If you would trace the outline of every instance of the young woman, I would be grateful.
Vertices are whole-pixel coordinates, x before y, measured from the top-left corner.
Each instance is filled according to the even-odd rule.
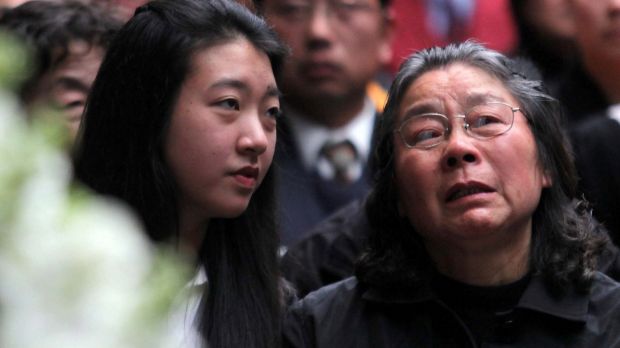
[[[89,98],[75,154],[76,176],[97,192],[120,198],[134,208],[140,216],[149,235],[154,241],[173,243],[186,255],[194,257],[208,277],[194,326],[211,347],[274,347],[278,345],[281,298],[277,261],[278,240],[274,225],[273,174],[270,169],[276,138],[276,119],[279,114],[279,95],[274,75],[286,51],[265,23],[241,5],[227,0],[152,1],[139,8],[113,41],[105,57]]]

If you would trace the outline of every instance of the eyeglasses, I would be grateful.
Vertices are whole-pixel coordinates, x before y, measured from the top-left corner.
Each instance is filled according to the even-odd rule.
[[[463,114],[454,116],[464,120],[463,126],[465,133],[472,137],[479,139],[487,139],[495,137],[505,133],[509,131],[513,125],[515,112],[520,111],[520,108],[516,108],[501,102],[490,102],[475,106]],[[452,129],[449,118],[443,114],[437,113],[424,113],[409,117],[403,121],[395,132],[399,133],[402,140],[408,148],[429,149],[438,145],[449,138]]]
[[[336,17],[339,21],[344,22],[348,21],[356,15],[361,13],[372,12],[378,8],[367,0],[327,0],[324,7],[326,16]],[[319,8],[320,2],[316,1],[291,0],[287,0],[275,5],[273,9],[275,14],[292,22],[304,22],[311,18],[317,8]]]

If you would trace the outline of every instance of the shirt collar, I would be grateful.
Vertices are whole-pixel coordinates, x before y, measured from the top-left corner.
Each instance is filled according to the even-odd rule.
[[[573,321],[582,322],[586,321],[588,305],[589,300],[587,296],[576,293],[573,287],[569,287],[565,296],[555,298],[546,289],[541,275],[533,275],[531,280],[518,303],[517,308],[527,309],[551,315],[563,319]],[[436,300],[437,296],[433,293],[430,287],[430,283],[427,282],[417,289],[408,291],[388,290],[380,290],[372,287],[365,290],[362,296],[363,299],[374,302],[397,304],[414,304]]]
[[[608,113],[609,117],[615,120],[620,123],[620,104],[615,104],[608,107]]]
[[[320,150],[324,143],[329,140],[337,142],[347,139],[353,143],[362,161],[367,162],[370,153],[372,133],[374,128],[375,107],[372,101],[366,97],[362,111],[357,115],[347,124],[341,127],[332,129],[311,121],[290,109],[286,109],[286,116],[290,124],[292,131],[295,135],[294,140],[304,166],[308,169],[314,168],[318,160]]]

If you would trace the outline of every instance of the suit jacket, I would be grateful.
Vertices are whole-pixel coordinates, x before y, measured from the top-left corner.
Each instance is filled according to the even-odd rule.
[[[617,245],[620,245],[620,123],[602,114],[593,117],[581,123],[571,130],[571,136],[574,148],[576,165],[580,178],[579,187],[592,206],[594,216],[608,228],[611,237]]]
[[[278,141],[275,154],[274,161],[278,174],[277,184],[278,214],[279,226],[281,233],[281,244],[285,246],[291,246],[304,237],[310,229],[339,208],[352,201],[365,197],[371,186],[371,163],[366,165],[360,178],[355,182],[345,187],[334,182],[323,180],[316,170],[307,170],[303,164],[291,129],[284,118],[278,122]],[[373,134],[371,153],[375,143],[375,134]],[[378,118],[378,114],[375,118],[375,125]],[[371,162],[371,155],[368,162]]]

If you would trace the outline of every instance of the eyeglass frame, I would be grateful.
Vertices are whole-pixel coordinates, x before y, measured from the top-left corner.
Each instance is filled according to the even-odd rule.
[[[491,139],[504,134],[511,130],[514,124],[515,114],[517,112],[524,112],[518,107],[514,107],[508,103],[496,101],[492,101],[481,104],[475,105],[465,112],[460,114],[456,114],[453,118],[458,119],[463,119],[463,128],[466,134],[471,137],[476,139],[485,140]],[[444,114],[431,112],[429,113],[423,113],[409,117],[401,122],[398,129],[394,130],[395,133],[399,133],[401,139],[406,147],[410,149],[418,149],[427,150],[435,147],[446,141],[450,135],[453,129],[450,122],[450,118]],[[507,106],[511,110],[512,114],[510,125],[503,131],[497,134],[486,136],[479,135],[470,131],[471,125],[466,122],[467,114],[472,110],[482,105],[487,105],[490,104],[498,104]],[[445,119],[448,126],[445,128],[440,141],[434,144],[423,146],[410,145],[405,139],[402,130],[406,123],[413,119],[426,116],[439,116]]]

